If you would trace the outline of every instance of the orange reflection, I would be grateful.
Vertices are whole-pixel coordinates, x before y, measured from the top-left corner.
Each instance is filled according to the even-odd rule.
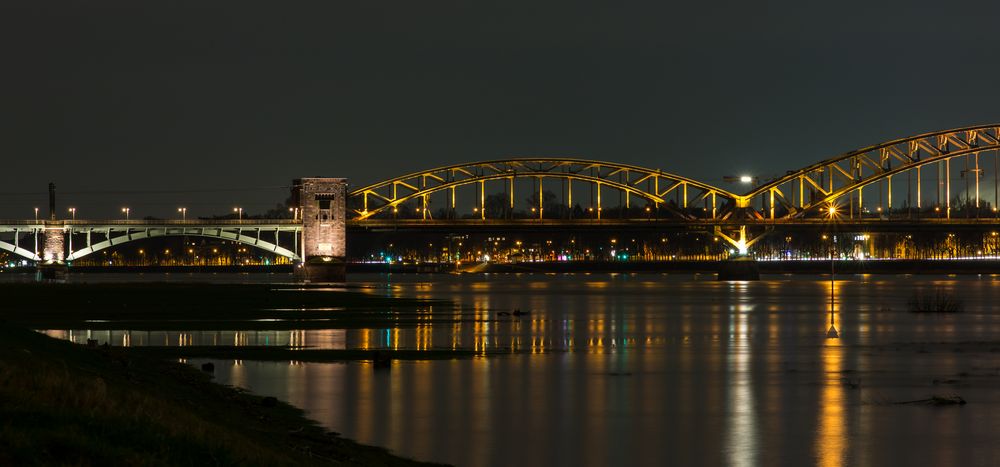
[[[820,409],[816,442],[817,464],[826,467],[838,467],[844,465],[844,458],[847,448],[844,387],[840,380],[841,372],[843,368],[843,348],[839,339],[826,339],[821,355],[825,379],[820,398]]]

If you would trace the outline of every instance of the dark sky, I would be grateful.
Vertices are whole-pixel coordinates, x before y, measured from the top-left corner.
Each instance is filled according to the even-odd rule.
[[[5,0],[0,8],[0,139],[0,217],[29,218],[49,180],[60,186],[60,207],[78,205],[81,217],[110,218],[126,203],[136,216],[169,216],[182,204],[194,216],[226,211],[236,204],[257,212],[283,200],[291,178],[314,175],[349,177],[354,186],[437,165],[515,156],[569,156],[622,162],[662,169],[723,186],[722,175],[750,173],[766,178],[861,146],[933,130],[1000,121],[1000,2],[803,2],[568,2],[380,1],[252,2],[96,0],[51,2]]]

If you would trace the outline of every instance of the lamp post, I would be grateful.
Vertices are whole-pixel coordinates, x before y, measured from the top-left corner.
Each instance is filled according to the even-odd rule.
[[[182,215],[182,221],[186,221],[186,214],[187,208],[185,207],[179,207],[178,210]]]
[[[293,213],[293,220],[299,220],[300,209],[297,207],[290,207],[288,211]]]
[[[67,209],[71,214],[72,221],[73,220],[75,220],[76,209],[75,207],[71,207]]]
[[[120,210],[125,214],[125,220],[129,220],[130,212],[130,208],[128,207],[124,207]]]
[[[835,298],[834,294],[835,288],[835,281],[834,258],[836,239],[836,235],[831,235],[830,252],[831,267],[830,296],[830,325],[826,337],[829,339],[835,339],[839,338],[839,334],[835,326],[834,303]],[[828,209],[830,219],[833,220],[836,214],[836,206],[831,204]]]
[[[38,221],[38,217],[39,209],[40,208],[36,207],[34,209],[34,217],[36,224]]]
[[[237,212],[238,214],[238,221],[242,222],[242,214],[243,210],[242,207],[234,207],[233,210],[233,212]]]

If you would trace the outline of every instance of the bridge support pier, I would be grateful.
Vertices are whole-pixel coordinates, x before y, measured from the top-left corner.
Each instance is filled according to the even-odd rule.
[[[720,226],[715,226],[715,235],[719,236],[736,248],[738,255],[731,259],[720,262],[717,280],[723,281],[730,280],[759,280],[759,269],[756,260],[748,255],[748,249],[755,243],[765,236],[761,235],[753,239],[748,241],[748,238],[745,225],[740,225],[739,234],[737,238],[724,234]]]
[[[346,178],[304,178],[295,181],[293,189],[293,202],[300,208],[302,225],[301,257],[303,261],[294,269],[297,279],[307,282],[342,282],[346,280],[346,202]]]
[[[719,265],[717,280],[722,281],[738,280],[741,281],[754,281],[759,280],[760,276],[757,261],[753,258],[745,256],[741,256],[729,260],[721,261]]]
[[[63,222],[56,220],[55,207],[55,184],[50,182],[48,187],[49,191],[49,220],[44,222],[44,226],[40,257],[36,267],[36,280],[53,281],[60,281],[65,280],[68,270],[66,262],[66,231]]]

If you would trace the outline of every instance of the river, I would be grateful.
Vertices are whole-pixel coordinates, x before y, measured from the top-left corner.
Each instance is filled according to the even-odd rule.
[[[831,283],[828,276],[766,276],[758,282],[717,282],[712,275],[671,274],[453,275],[352,275],[352,281],[375,294],[452,299],[460,308],[461,321],[406,329],[366,329],[243,333],[244,343],[303,344],[334,348],[466,348],[500,353],[488,357],[438,361],[395,362],[391,370],[375,370],[368,362],[330,363],[216,361],[216,380],[289,401],[328,428],[363,443],[383,446],[402,456],[463,466],[690,465],[777,466],[1000,465],[1000,276],[958,276],[860,275],[840,277],[833,285],[835,326],[841,338],[829,340]],[[908,304],[915,293],[949,296],[965,305],[961,313],[912,313]],[[146,336],[155,343],[182,340],[239,342],[241,332]],[[967,405],[898,404],[934,396],[962,396]],[[526,315],[499,315],[517,309]]]

